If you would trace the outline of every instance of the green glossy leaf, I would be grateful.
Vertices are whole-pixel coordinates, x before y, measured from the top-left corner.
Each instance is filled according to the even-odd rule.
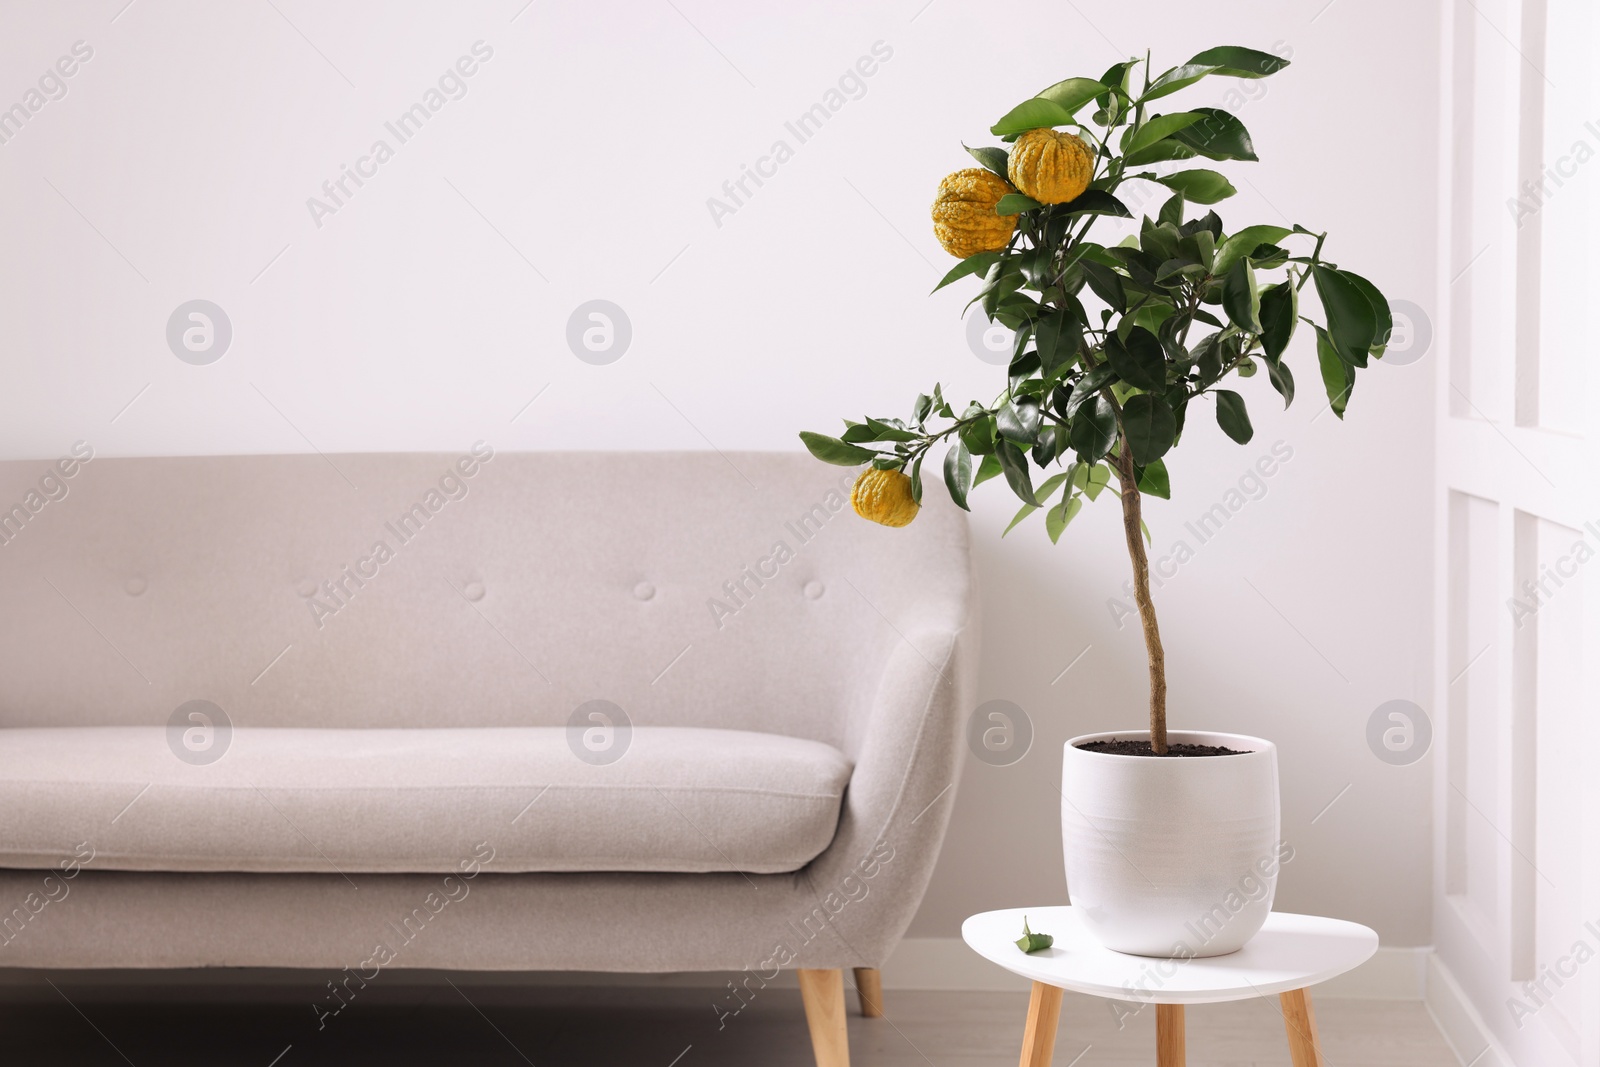
[[[1036,98],[1048,101],[1057,105],[1070,115],[1074,115],[1086,104],[1107,91],[1108,86],[1099,81],[1081,77],[1067,79],[1057,83],[1038,93]]]
[[[1060,537],[1067,526],[1083,507],[1083,498],[1068,492],[1058,504],[1050,509],[1046,516],[1046,528],[1052,544],[1058,543]],[[1044,947],[1048,947],[1050,940],[1047,936]],[[1037,938],[1044,935],[1033,935]]]
[[[1158,211],[1157,221],[1171,225],[1176,231],[1182,224],[1186,200],[1182,192],[1176,192],[1163,203]]]
[[[1059,207],[1059,211],[1068,215],[1079,215],[1096,214],[1127,218],[1131,217],[1131,213],[1125,204],[1112,194],[1098,189],[1088,189],[1077,198]]]
[[[1291,340],[1298,321],[1298,294],[1292,279],[1271,286],[1261,291],[1259,309],[1263,350],[1270,361],[1278,360],[1286,350]]]
[[[1207,205],[1214,204],[1234,195],[1237,190],[1223,175],[1213,170],[1199,168],[1180,171],[1153,179],[1168,188],[1182,194],[1186,199],[1195,203]]]
[[[1116,371],[1108,365],[1101,365],[1083,375],[1075,385],[1064,408],[1057,412],[1064,418],[1071,420],[1081,405],[1091,397],[1097,395],[1100,389],[1114,381],[1116,377]]]
[[[1099,80],[1103,84],[1108,87],[1116,87],[1126,93],[1129,85],[1129,77],[1133,68],[1137,65],[1139,61],[1130,59],[1116,63],[1109,67]]]
[[[1060,352],[1064,326],[1070,320],[1067,312],[1051,310],[1043,313],[1035,326],[1035,346],[1042,368],[1046,374],[1053,373],[1056,368],[1070,356],[1071,352]]]
[[[970,412],[964,417],[974,419],[962,427],[958,432],[960,438],[972,454],[983,456],[991,454],[994,450],[995,431],[993,417],[985,415],[979,417]]]
[[[993,147],[972,147],[963,145],[964,149],[986,169],[999,176],[1008,179],[1008,165],[1009,155],[1005,150]]]
[[[1110,467],[1103,463],[1090,464],[1075,464],[1074,483],[1091,502],[1095,501],[1103,490],[1109,486],[1111,475]]]
[[[1393,329],[1392,313],[1386,297],[1369,281],[1363,277],[1348,271],[1340,270],[1339,274],[1355,286],[1366,297],[1374,312],[1375,320],[1374,340],[1370,348],[1371,354],[1378,359],[1382,357]]]
[[[1190,146],[1178,139],[1181,134],[1157,142],[1140,150],[1137,154],[1125,157],[1125,163],[1130,166],[1139,166],[1154,163],[1175,160],[1185,160],[1194,158],[1198,153]]]
[[[1036,497],[1031,482],[1029,463],[1027,456],[1012,442],[1003,439],[997,443],[996,455],[1002,472],[1015,495],[1025,503],[1038,507],[1041,503]]]
[[[980,465],[972,483],[975,487],[1001,474],[1001,467],[998,458],[995,454],[991,453],[982,457]]]
[[[1158,264],[1177,257],[1179,244],[1181,237],[1176,227],[1168,223],[1155,223],[1146,218],[1139,235],[1141,249]]]
[[[1134,462],[1146,466],[1163,456],[1173,445],[1176,434],[1176,423],[1173,411],[1163,398],[1152,394],[1144,393],[1130,397],[1123,406],[1123,425]]]
[[[952,500],[962,509],[970,511],[968,497],[972,484],[972,458],[970,453],[958,438],[946,452],[943,469],[945,483]]]
[[[1335,350],[1343,359],[1357,367],[1366,367],[1369,351],[1376,339],[1377,317],[1375,309],[1361,289],[1342,272],[1320,265],[1312,267],[1313,281],[1327,317],[1327,331]]]
[[[1295,382],[1290,368],[1279,359],[1269,358],[1264,357],[1270,381],[1279,394],[1283,397],[1286,409],[1292,402],[1295,391]]]
[[[1003,404],[996,415],[996,427],[1002,438],[1020,445],[1032,445],[1037,439],[1042,417],[1039,401],[1029,397],[1018,397]]]
[[[1325,388],[1333,412],[1342,420],[1354,383],[1355,369],[1340,356],[1326,330],[1318,325],[1316,329],[1319,365]]]
[[[1213,276],[1226,278],[1227,273],[1238,260],[1251,254],[1263,244],[1273,244],[1287,237],[1292,231],[1284,227],[1272,225],[1256,225],[1247,227],[1228,237],[1218,249],[1213,266]]]
[[[1191,62],[1165,71],[1153,81],[1149,87],[1139,98],[1143,103],[1169,95],[1186,87],[1219,70],[1215,65]]]
[[[976,274],[985,274],[1004,256],[1000,251],[990,251],[977,253],[962,260],[944,276],[932,291],[936,291],[965,276]]]
[[[1255,161],[1257,157],[1248,131],[1236,117],[1225,111],[1213,108],[1196,108],[1192,113],[1203,115],[1202,120],[1177,132],[1172,138],[1198,154],[1214,160],[1236,160]]]
[[[1219,46],[1201,52],[1190,59],[1189,64],[1213,65],[1217,75],[1244,78],[1259,78],[1268,76],[1287,67],[1290,62],[1275,55],[1240,46]]]
[[[1070,422],[1069,439],[1073,448],[1084,462],[1091,463],[1101,458],[1109,451],[1116,439],[1116,418],[1114,410],[1104,397],[1095,394],[1078,407]]]
[[[1036,97],[1022,102],[1000,119],[990,130],[996,136],[1015,135],[1037,128],[1071,124],[1074,120],[1074,113],[1054,100]]]
[[[1121,313],[1127,308],[1127,302],[1120,274],[1108,267],[1096,262],[1085,260],[1080,263],[1084,278],[1091,290],[1114,311]]]
[[[906,429],[897,420],[889,421],[873,419],[869,417],[866,425],[874,432],[876,441],[895,442],[906,442],[919,439],[920,434]]]
[[[1029,351],[1014,358],[1007,371],[1010,388],[1014,391],[1022,388],[1027,379],[1038,373],[1041,368],[1041,363],[1036,352]],[[1028,331],[1031,335],[1031,326]]]
[[[880,453],[824,435],[808,431],[801,431],[799,435],[809,452],[816,458],[828,463],[844,466],[855,466],[874,460]]]
[[[1002,532],[1002,537],[1006,536],[1019,524],[1034,513],[1040,510],[1036,505],[1024,504],[1015,514]]]
[[[1071,469],[1051,475],[1036,490],[1036,498],[1042,505],[1047,503],[1056,490],[1071,476]]]
[[[1026,279],[1016,262],[1017,257],[1013,257],[1009,260],[1001,260],[992,267],[986,275],[984,284],[975,300],[981,300],[985,312],[993,319],[997,317],[997,310],[1001,301],[1014,293],[1025,284]]]
[[[1041,428],[1036,442],[1029,453],[1034,463],[1041,468],[1047,467],[1054,462],[1058,454],[1058,437],[1062,438],[1066,436],[1060,427],[1052,424]]]
[[[1258,335],[1262,329],[1259,317],[1260,309],[1260,296],[1254,271],[1247,258],[1238,258],[1224,277],[1222,292],[1222,304],[1231,322],[1241,330]]]
[[[1170,499],[1170,481],[1168,472],[1162,460],[1158,459],[1138,469],[1136,483],[1141,493],[1165,499]]]
[[[1216,416],[1219,425],[1227,435],[1239,444],[1247,444],[1253,436],[1253,428],[1250,422],[1243,397],[1239,393],[1228,390],[1217,390],[1215,394],[1216,402]]]
[[[1136,131],[1132,131],[1122,145],[1123,153],[1132,160],[1141,150],[1169,137],[1202,120],[1206,116],[1197,112],[1178,112],[1149,118]]]
[[[1001,197],[994,209],[997,215],[1005,216],[1016,215],[1022,212],[1036,209],[1044,206],[1041,202],[1020,193],[1008,193]]]
[[[1122,380],[1140,389],[1159,390],[1164,387],[1166,366],[1163,349],[1157,337],[1142,327],[1135,325],[1128,333],[1127,339],[1119,339],[1114,332],[1105,342],[1105,351],[1109,365]]]

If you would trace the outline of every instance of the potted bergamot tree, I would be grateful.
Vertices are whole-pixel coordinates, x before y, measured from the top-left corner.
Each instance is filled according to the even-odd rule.
[[[1066,743],[1062,811],[1069,896],[1093,932],[1111,949],[1156,956],[1216,955],[1237,949],[1259,930],[1271,908],[1280,848],[1276,752],[1268,740],[1200,730],[1168,730],[1163,645],[1149,583],[1142,501],[1170,495],[1166,456],[1181,438],[1190,414],[1213,418],[1226,435],[1242,445],[1254,434],[1243,395],[1225,385],[1262,372],[1287,406],[1297,387],[1286,356],[1301,320],[1313,329],[1315,359],[1330,407],[1342,418],[1358,370],[1381,355],[1392,325],[1388,303],[1373,283],[1324,257],[1326,233],[1265,223],[1229,230],[1211,206],[1236,192],[1225,175],[1185,160],[1256,161],[1251,138],[1237,117],[1220,109],[1161,110],[1168,97],[1208,77],[1262,78],[1289,65],[1278,56],[1242,47],[1217,47],[1156,75],[1146,58],[1117,63],[1099,77],[1062,80],[1010,110],[990,130],[1004,145],[966,149],[982,166],[954,172],[941,182],[932,210],[936,237],[960,261],[935,288],[972,276],[982,281],[972,301],[1016,336],[1004,386],[994,400],[956,409],[938,386],[916,398],[909,417],[847,421],[841,435],[800,434],[816,458],[842,465],[870,464],[854,485],[853,506],[864,517],[894,527],[912,522],[922,502],[924,459],[943,442],[943,480],[952,500],[965,509],[973,487],[999,476],[1022,503],[1011,526],[1042,510],[1048,538],[1057,542],[1084,504],[1108,493],[1117,496],[1149,667],[1149,731],[1096,733]],[[1158,213],[1135,222],[1119,191],[1132,182],[1165,186]],[[1301,313],[1308,282],[1321,308],[1321,322]],[[1121,240],[1094,240],[1095,226],[1124,229]]]

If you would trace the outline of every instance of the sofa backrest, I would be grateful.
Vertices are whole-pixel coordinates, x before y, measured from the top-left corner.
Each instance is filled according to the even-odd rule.
[[[619,705],[633,723],[759,729],[842,744],[845,719],[869,700],[890,649],[920,626],[960,624],[970,599],[967,524],[939,486],[930,484],[923,513],[908,529],[890,530],[854,517],[847,501],[854,472],[784,453],[503,453],[481,444],[459,454],[371,454],[87,459],[87,445],[60,460],[0,464],[0,725],[161,725],[187,700],[210,700],[238,726],[356,726],[567,725],[579,707],[597,699]]]

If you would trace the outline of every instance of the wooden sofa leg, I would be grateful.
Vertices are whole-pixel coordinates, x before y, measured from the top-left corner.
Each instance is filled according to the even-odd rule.
[[[841,968],[831,969],[798,969],[797,974],[814,1051],[817,1067],[849,1067],[849,1059],[843,974]]]
[[[879,1018],[883,1015],[882,979],[880,971],[876,968],[858,967],[853,971],[856,984],[862,1017]]]

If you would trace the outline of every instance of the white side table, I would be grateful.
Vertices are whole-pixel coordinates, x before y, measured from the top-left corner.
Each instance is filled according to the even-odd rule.
[[[1033,981],[1020,1067],[1049,1067],[1064,989],[1106,998],[1156,1004],[1158,1067],[1184,1067],[1184,1005],[1223,1002],[1279,993],[1293,1067],[1324,1067],[1308,987],[1350,970],[1372,957],[1378,946],[1378,935],[1367,927],[1342,920],[1274,912],[1261,931],[1243,949],[1229,955],[1183,960],[1165,960],[1123,954],[1101,947],[1083,927],[1072,907],[1058,906],[985,912],[969,917],[962,926],[963,939],[978,955]],[[1022,934],[1024,915],[1034,932],[1054,935],[1052,948],[1025,955],[1014,943]]]

